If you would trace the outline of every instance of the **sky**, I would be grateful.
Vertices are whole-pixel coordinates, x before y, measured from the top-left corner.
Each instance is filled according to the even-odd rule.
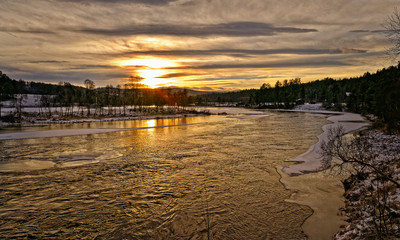
[[[15,79],[53,83],[66,82],[82,86],[85,79],[92,79],[97,87],[123,85],[132,81],[138,81],[151,87],[174,86],[206,91],[227,91],[260,87],[264,83],[274,84],[278,80],[300,78],[305,82],[329,77],[340,78],[359,76],[395,64],[394,60],[386,55],[386,50],[392,45],[385,36],[383,24],[400,4],[398,0],[239,0],[32,0],[0,0],[0,71]]]

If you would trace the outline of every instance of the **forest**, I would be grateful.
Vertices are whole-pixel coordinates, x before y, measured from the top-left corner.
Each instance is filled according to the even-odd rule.
[[[383,125],[390,131],[400,129],[400,62],[399,65],[382,69],[372,74],[368,72],[362,76],[342,79],[325,78],[325,79],[304,83],[299,78],[287,80],[278,81],[272,86],[268,83],[264,83],[259,89],[245,90],[234,92],[230,92],[199,96],[201,99],[208,99],[208,101],[224,103],[229,102],[245,106],[258,108],[281,109],[288,109],[293,108],[297,104],[322,102],[326,109],[340,111],[344,110],[373,116],[378,118],[376,122]]]
[[[126,115],[126,106],[135,106],[134,111],[143,111],[144,106],[155,106],[158,112],[161,106],[185,107],[191,105],[205,106],[216,103],[259,108],[281,108],[288,109],[305,102],[312,103],[321,102],[326,109],[341,111],[345,110],[368,115],[372,115],[377,118],[377,123],[381,124],[390,131],[400,129],[400,64],[382,69],[372,74],[368,72],[362,76],[342,79],[327,78],[306,83],[302,83],[300,78],[278,81],[272,86],[268,83],[264,83],[259,89],[251,89],[231,92],[211,93],[196,96],[189,94],[187,89],[155,89],[145,88],[133,79],[129,84],[96,88],[94,82],[88,79],[84,81],[84,87],[73,85],[67,82],[62,82],[58,84],[50,84],[35,82],[17,81],[0,72],[0,100],[3,101],[15,98],[15,94],[37,94],[42,95],[41,102],[42,107],[63,107],[67,109],[66,114],[73,114],[72,110],[68,112],[69,108],[86,108],[85,115],[91,115],[91,109],[94,108],[97,115],[110,114],[103,112],[104,108],[110,109],[118,107],[121,114]]]

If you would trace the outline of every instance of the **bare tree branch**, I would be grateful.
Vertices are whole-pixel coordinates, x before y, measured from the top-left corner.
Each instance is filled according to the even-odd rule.
[[[394,11],[387,19],[385,24],[383,25],[386,30],[386,35],[388,39],[392,42],[393,46],[389,49],[388,50],[388,54],[395,57],[396,59],[400,54],[400,12],[396,7]]]
[[[343,127],[339,125],[338,127],[333,127],[328,130],[328,141],[326,142],[323,141],[321,147],[322,151],[321,153],[325,166],[332,166],[332,158],[337,158],[341,160],[341,163],[336,163],[336,167],[343,169],[343,166],[338,166],[345,164],[356,164],[360,167],[365,167],[370,168],[374,172],[381,178],[395,184],[397,188],[400,188],[400,183],[391,177],[387,169],[382,169],[378,166],[374,165],[374,162],[372,158],[375,158],[374,154],[378,154],[371,151],[372,148],[370,143],[363,138],[357,138],[353,140],[346,139],[344,136],[344,131]]]

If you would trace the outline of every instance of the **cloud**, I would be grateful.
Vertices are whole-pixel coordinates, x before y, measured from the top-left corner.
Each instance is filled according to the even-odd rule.
[[[62,71],[48,72],[44,74],[41,72],[19,72],[15,75],[18,75],[18,78],[21,78],[25,80],[34,81],[54,83],[63,82],[72,82],[76,84],[82,84],[85,79],[91,79],[95,81],[95,84],[101,86],[106,84],[102,84],[103,81],[107,81],[110,79],[120,79],[128,77],[126,74],[120,73],[105,72],[101,73],[86,71],[85,72],[79,71],[67,70],[69,71]]]
[[[115,69],[116,67],[111,65],[93,64],[85,64],[81,65],[75,65],[67,67],[66,70],[70,69],[71,70],[79,70],[96,69]]]
[[[167,5],[171,2],[177,1],[175,0],[63,0],[61,1],[70,2],[74,2],[87,4],[88,3],[104,3],[108,4],[123,3],[134,3],[138,4],[155,5]]]
[[[192,87],[189,89],[200,91],[210,91],[215,90],[213,88],[209,87]]]
[[[198,82],[207,81],[212,81],[217,82],[217,81],[236,80],[251,80],[262,79],[275,78],[272,76],[263,76],[247,75],[243,75],[235,76],[231,75],[229,76],[217,77],[213,77],[197,79],[189,80],[190,81]]]
[[[12,27],[14,28],[0,28],[0,32],[13,33],[19,33],[36,34],[55,34],[55,32],[44,29],[38,28],[27,28],[23,29],[19,28]]]
[[[292,61],[278,62],[256,63],[232,64],[210,64],[195,66],[191,66],[171,67],[165,69],[233,69],[254,68],[279,68],[302,67],[311,67],[311,68],[315,67],[338,66],[350,66],[351,64],[345,62],[333,60],[313,60],[303,61]]]
[[[383,29],[379,30],[369,30],[359,29],[355,29],[357,30],[352,30],[348,32],[355,33],[385,33],[388,31]]]
[[[162,56],[197,56],[220,55],[227,55],[234,56],[245,57],[249,55],[259,55],[282,54],[310,55],[329,54],[348,54],[352,53],[355,54],[362,53],[366,53],[366,50],[356,49],[338,49],[340,48],[332,49],[325,49],[303,48],[305,49],[297,48],[285,48],[283,49],[261,49],[257,50],[243,49],[221,49],[199,50],[158,50],[142,51],[129,51],[122,54],[125,55],[139,55]]]
[[[98,28],[84,28],[71,31],[73,31],[91,34],[110,36],[120,36],[143,35],[161,35],[184,36],[202,37],[215,35],[216,36],[229,36],[233,37],[256,36],[272,36],[278,33],[300,33],[317,32],[317,29],[312,29],[288,27],[276,27],[271,24],[256,22],[230,22],[230,23],[199,25],[192,25],[194,26],[185,25],[149,24],[138,25],[121,27],[112,29]]]
[[[41,60],[37,61],[30,61],[27,63],[39,64],[43,64],[41,63],[46,64],[53,63],[57,64],[62,63],[68,63],[68,61],[64,61],[52,60]]]
[[[173,78],[184,77],[188,76],[203,75],[201,74],[185,73],[171,73],[163,75],[162,75],[156,78]]]
[[[308,0],[304,3],[288,0],[281,0],[278,5],[275,0],[118,0],[21,0],[17,1],[3,1],[0,5],[0,65],[3,71],[18,79],[56,81],[71,81],[81,84],[86,77],[96,81],[96,85],[122,83],[128,76],[148,66],[117,66],[121,60],[141,58],[161,58],[180,64],[181,68],[165,71],[163,78],[175,78],[173,83],[180,86],[210,87],[212,82],[231,88],[244,88],[262,85],[261,80],[272,81],[271,76],[276,76],[280,79],[288,79],[298,76],[307,81],[327,76],[342,77],[357,75],[367,71],[372,71],[387,65],[384,51],[388,48],[390,43],[382,32],[382,24],[399,0],[378,1],[374,0],[351,1],[337,0],[328,6],[321,0]]]

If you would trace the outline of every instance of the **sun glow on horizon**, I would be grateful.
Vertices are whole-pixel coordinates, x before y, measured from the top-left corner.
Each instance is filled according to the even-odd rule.
[[[173,82],[172,80],[163,78],[161,78],[159,77],[168,73],[168,71],[161,69],[144,69],[142,70],[138,70],[137,73],[138,73],[140,77],[145,78],[139,83],[141,83],[148,86],[152,88],[155,88],[165,84]]]
[[[123,60],[118,62],[118,65],[123,66],[143,66],[152,68],[156,68],[173,67],[178,65],[173,61],[165,59],[153,58],[137,58],[139,59],[135,59]]]
[[[120,67],[125,67],[134,66],[142,68],[134,72],[144,79],[140,83],[148,86],[151,88],[156,88],[164,85],[170,83],[174,82],[173,80],[166,78],[159,78],[171,72],[162,68],[170,67],[174,67],[179,65],[172,60],[157,58],[139,58],[135,59],[131,59],[119,61],[117,63]]]

